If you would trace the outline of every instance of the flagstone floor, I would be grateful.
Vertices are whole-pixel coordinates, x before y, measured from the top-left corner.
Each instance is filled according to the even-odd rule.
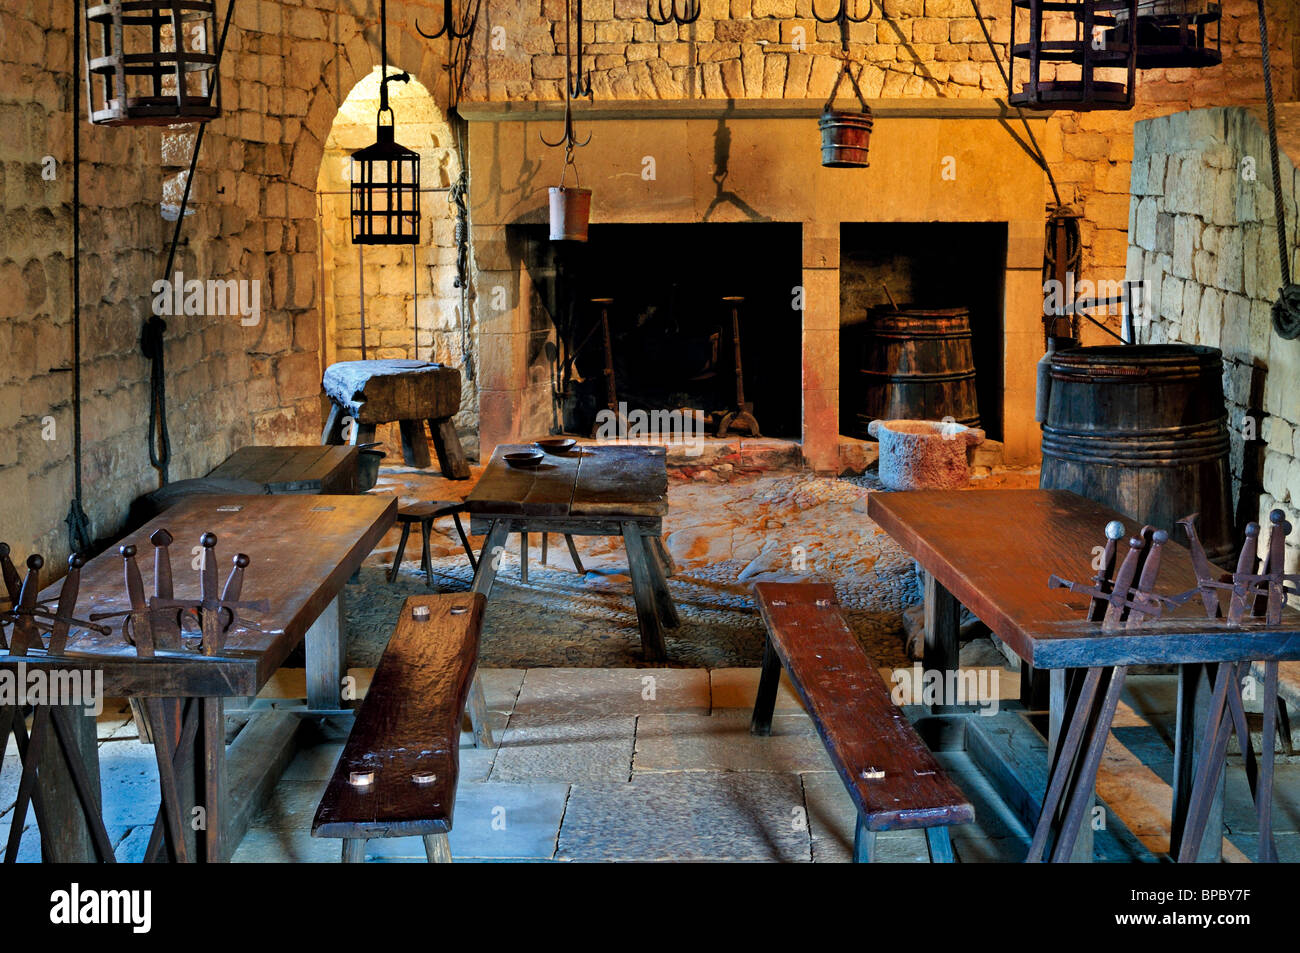
[[[832,481],[793,471],[729,471],[717,466],[672,482],[666,541],[680,568],[671,585],[686,623],[670,635],[671,668],[643,666],[621,550],[609,540],[579,540],[586,575],[575,572],[561,543],[544,566],[534,539],[528,585],[518,579],[517,549],[511,552],[487,608],[481,663],[500,748],[477,750],[465,735],[451,847],[457,861],[677,860],[846,862],[853,837],[853,809],[798,701],[784,689],[770,739],[747,733],[762,644],[762,628],[748,602],[749,585],[764,578],[832,581],[865,648],[883,668],[906,666],[901,611],[917,601],[911,562],[864,514],[871,477]],[[1098,837],[1099,859],[1150,859],[1167,846],[1174,679],[1170,676],[1131,676],[1099,777],[1098,792],[1124,837]],[[312,720],[298,753],[234,855],[236,862],[337,861],[339,843],[309,837],[318,799],[348,732],[349,716]],[[120,860],[140,859],[157,809],[157,778],[152,749],[140,743],[125,704],[118,702],[99,719],[106,821]],[[381,576],[396,547],[395,531],[377,547],[348,593],[349,667],[364,685],[403,597],[426,589],[414,533],[399,580],[390,586]],[[956,854],[962,862],[1020,860],[1030,835],[961,751],[939,757],[974,803],[977,821],[953,832]],[[1277,826],[1282,859],[1300,861],[1300,764],[1284,758],[1277,769]],[[1227,860],[1253,853],[1254,820],[1239,759],[1230,767],[1225,811]],[[459,498],[470,488],[413,470],[386,470],[375,492],[397,493],[405,500]],[[469,570],[448,519],[433,540],[436,585],[449,592],[468,588]],[[1016,698],[1019,678],[987,638],[963,646],[962,666],[996,670],[1000,697]],[[925,861],[925,838],[915,831],[881,836],[881,859]],[[19,774],[12,746],[0,771],[0,842],[8,835]],[[281,707],[302,696],[301,670],[285,669],[256,705]],[[370,842],[370,860],[424,860],[418,838]],[[993,473],[984,485],[1035,485],[1036,473]],[[28,818],[21,859],[39,860],[39,836]],[[232,734],[246,716],[229,717]]]

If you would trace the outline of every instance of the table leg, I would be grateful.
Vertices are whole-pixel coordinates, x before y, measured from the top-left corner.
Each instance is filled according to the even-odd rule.
[[[937,672],[944,676],[941,680],[941,703],[933,706],[936,710],[957,704],[957,697],[949,697],[948,688],[955,685],[955,681],[946,677],[949,672],[956,672],[959,668],[959,637],[960,603],[931,575],[926,572],[924,584],[924,666],[927,671]]]
[[[202,757],[196,759],[196,789],[202,792],[203,820],[203,860],[208,863],[225,863],[228,859],[224,834],[224,815],[227,794],[224,713],[224,699],[220,697],[207,697],[195,700],[199,706],[199,725]]]
[[[424,433],[424,421],[418,420],[399,420],[399,428],[404,462],[408,465],[421,469],[428,469],[431,465],[431,461],[427,439]]]
[[[674,560],[664,544],[662,536],[654,536],[649,538],[651,546],[658,556],[667,576],[671,577],[675,575],[677,570]]]
[[[34,759],[40,791],[30,790],[27,795],[35,808],[39,802],[37,814],[44,855],[61,863],[114,861],[112,850],[103,829],[96,719],[79,706],[38,706],[28,744],[28,759]],[[13,813],[14,830],[21,830],[17,807]],[[20,804],[25,805],[20,787]]]
[[[1181,863],[1205,861],[1205,855],[1219,853],[1222,835],[1222,796],[1227,743],[1232,730],[1228,709],[1227,697],[1237,676],[1237,666],[1233,663],[1219,663],[1214,678],[1213,690],[1204,724],[1205,732],[1196,747],[1195,777],[1186,803],[1185,824],[1181,831],[1176,858]],[[1206,845],[1208,839],[1214,839],[1215,845]]]
[[[1050,767],[1054,770],[1065,754],[1062,747],[1064,739],[1079,710],[1080,700],[1087,681],[1087,669],[1058,670],[1047,672],[1048,688],[1048,742],[1047,747]],[[1085,863],[1091,862],[1093,855],[1093,831],[1090,823],[1079,832],[1073,856],[1075,862]],[[1090,810],[1095,803],[1095,792],[1088,804]],[[1096,706],[1095,694],[1090,704]],[[1077,759],[1077,750],[1070,758]],[[1084,715],[1086,727],[1087,710]]]
[[[1279,663],[1275,660],[1265,662],[1261,761],[1256,792],[1256,803],[1259,837],[1256,862],[1278,862],[1278,857],[1272,830],[1272,792],[1274,771],[1277,718],[1273,717],[1276,705],[1279,674]]]
[[[450,418],[429,419],[429,425],[435,452],[443,478],[461,480],[470,478],[470,469],[453,422]]]
[[[1090,737],[1083,761],[1077,768],[1074,784],[1052,857],[1053,864],[1077,859],[1076,849],[1081,829],[1086,828],[1091,831],[1090,817],[1095,798],[1094,790],[1097,773],[1126,678],[1127,668],[1122,666],[1103,671],[1101,682],[1107,683],[1104,698],[1090,720]],[[1092,837],[1084,839],[1091,852]]]
[[[1177,696],[1170,851],[1170,857],[1178,857],[1183,853],[1182,843],[1197,772],[1200,764],[1198,753],[1207,734],[1211,733],[1209,715],[1213,694],[1213,670],[1218,667],[1201,664],[1186,664],[1179,668]],[[1197,860],[1204,863],[1218,863],[1222,856],[1222,807],[1223,779],[1221,775],[1206,823],[1206,833],[1201,841]]]
[[[641,635],[643,654],[646,661],[665,661],[667,656],[662,625],[657,606],[653,580],[640,528],[634,521],[622,521],[621,526],[626,551]]]
[[[572,535],[567,533],[563,535],[575,569],[579,574],[585,574],[585,569],[580,558],[574,541]]]
[[[511,529],[512,521],[504,519],[492,520],[482,549],[480,553],[472,584],[471,591],[483,594],[485,598],[489,596],[498,570],[500,561],[504,554],[504,547]]]
[[[529,535],[526,531],[520,533],[520,581],[526,584],[528,580],[529,546]]]
[[[667,584],[666,568],[661,563],[652,541],[655,538],[643,535],[641,537],[652,582],[656,605],[662,621],[667,627],[674,628],[680,626],[680,618]]]
[[[782,669],[780,659],[769,636],[765,641],[765,645],[759,683],[750,728],[750,734],[761,736],[770,735],[776,697],[778,692]]]
[[[448,834],[444,833],[423,835],[423,842],[426,854],[426,858],[429,863],[452,863],[452,857],[449,846]]]
[[[308,701],[308,709],[336,711],[342,708],[341,690],[346,648],[346,628],[344,618],[344,597],[341,590],[308,630],[305,636],[306,674]]]

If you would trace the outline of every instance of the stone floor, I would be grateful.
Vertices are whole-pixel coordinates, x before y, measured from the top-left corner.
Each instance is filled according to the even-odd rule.
[[[911,560],[865,516],[866,496],[878,488],[871,476],[834,480],[767,466],[756,451],[674,470],[665,538],[680,571],[670,584],[685,621],[668,639],[672,667],[646,667],[640,660],[635,616],[621,548],[609,539],[579,540],[586,575],[575,572],[558,537],[545,567],[534,538],[528,585],[519,581],[517,549],[508,557],[486,614],[481,665],[501,747],[480,751],[464,738],[451,851],[459,860],[711,860],[831,862],[849,859],[854,811],[797,699],[783,689],[771,738],[753,738],[747,732],[763,635],[749,602],[748,586],[761,579],[819,579],[834,583],[860,641],[883,669],[907,665],[901,618],[917,597]],[[1149,860],[1167,847],[1174,685],[1171,676],[1132,676],[1107,750],[1097,789],[1123,837],[1098,838],[1099,859]],[[310,837],[311,816],[350,726],[342,716],[312,721],[300,750],[235,855],[235,861],[336,861],[339,844]],[[159,800],[152,750],[139,742],[125,705],[118,703],[99,719],[107,822],[121,860],[140,858]],[[398,580],[390,586],[381,574],[396,549],[395,531],[379,545],[347,592],[351,669],[365,685],[403,596],[426,590],[414,537]],[[1019,860],[1030,835],[963,752],[943,752],[939,757],[975,805],[977,823],[954,831],[955,852],[962,861]],[[1254,820],[1239,760],[1228,771],[1225,858],[1238,861],[1253,850]],[[1285,758],[1278,768],[1277,821],[1282,859],[1300,861],[1300,765]],[[458,499],[470,486],[411,470],[391,469],[374,491],[413,499]],[[468,588],[470,572],[449,519],[431,539],[438,587],[451,592]],[[1019,677],[987,638],[963,646],[962,665],[996,673],[999,697],[1016,698]],[[303,695],[301,671],[289,668],[272,681],[256,707],[280,707]],[[924,836],[904,831],[880,838],[881,856],[892,860],[925,860]],[[17,781],[16,757],[7,756],[0,774],[0,839],[7,838]],[[423,860],[417,838],[370,843],[372,860]],[[994,467],[975,486],[1034,485],[1037,474]],[[23,838],[23,859],[39,859],[38,834],[29,824]],[[232,734],[247,716],[229,717]]]

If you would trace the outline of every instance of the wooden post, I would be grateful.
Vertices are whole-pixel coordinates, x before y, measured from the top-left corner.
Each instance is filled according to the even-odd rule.
[[[86,820],[82,804],[64,758],[64,749],[55,733],[54,725],[50,723],[44,728],[48,735],[42,746],[38,763],[38,772],[42,811],[45,827],[40,830],[44,854],[60,863],[93,863],[99,861],[90,827]],[[86,714],[82,706],[61,706],[62,720],[70,732],[68,756],[79,758],[94,796],[96,811],[102,811],[96,723],[95,716]]]
[[[935,711],[957,704],[957,698],[947,696],[950,680],[946,677],[948,672],[956,672],[959,668],[959,636],[960,604],[931,574],[926,573],[924,579],[924,665],[926,670],[940,673],[943,677],[941,681],[942,691],[940,705],[932,706]]]
[[[1182,837],[1203,742],[1212,727],[1208,725],[1208,715],[1213,692],[1211,667],[1203,664],[1180,665],[1178,680],[1170,850],[1171,857],[1177,857],[1182,845]],[[1220,777],[1210,810],[1197,859],[1201,863],[1219,863],[1222,858],[1224,771]]]
[[[1049,676],[1049,730],[1047,747],[1049,770],[1056,760],[1056,753],[1065,729],[1064,720],[1067,709],[1067,678],[1074,670],[1052,669]],[[1071,862],[1082,863],[1092,863],[1094,836],[1091,819],[1096,800],[1095,791],[1088,796],[1085,805],[1085,820],[1081,826],[1071,857]],[[1077,672],[1078,677],[1082,678],[1083,672]]]

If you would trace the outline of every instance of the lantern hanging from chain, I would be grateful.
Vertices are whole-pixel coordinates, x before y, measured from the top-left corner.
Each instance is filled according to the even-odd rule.
[[[103,125],[165,125],[207,122],[221,114],[218,74],[219,52],[216,31],[215,0],[115,0],[105,3],[91,1],[85,6],[87,86],[90,122]]]
[[[1136,64],[1138,69],[1181,68],[1203,68],[1218,65],[1222,62],[1221,39],[1221,4],[1207,0],[1139,0],[1133,40],[1136,46]],[[1106,33],[1106,43],[1121,45],[1130,41],[1129,30],[1130,20],[1125,9],[1116,13],[1116,26]]]
[[[1130,109],[1134,103],[1137,45],[1115,33],[1121,13],[1130,23],[1136,21],[1139,0],[1013,0],[1011,29],[1012,45],[1012,92],[1008,103],[1018,107],[1083,111],[1105,109]],[[1027,73],[1018,91],[1015,84]],[[1020,29],[1027,19],[1027,29]]]
[[[395,81],[410,82],[409,73],[388,74],[386,51],[386,0],[381,0],[381,58],[380,105],[377,114],[377,142],[351,155],[351,219],[353,244],[402,245],[418,245],[420,238],[420,154],[395,142],[394,115],[388,101],[388,84]]]

